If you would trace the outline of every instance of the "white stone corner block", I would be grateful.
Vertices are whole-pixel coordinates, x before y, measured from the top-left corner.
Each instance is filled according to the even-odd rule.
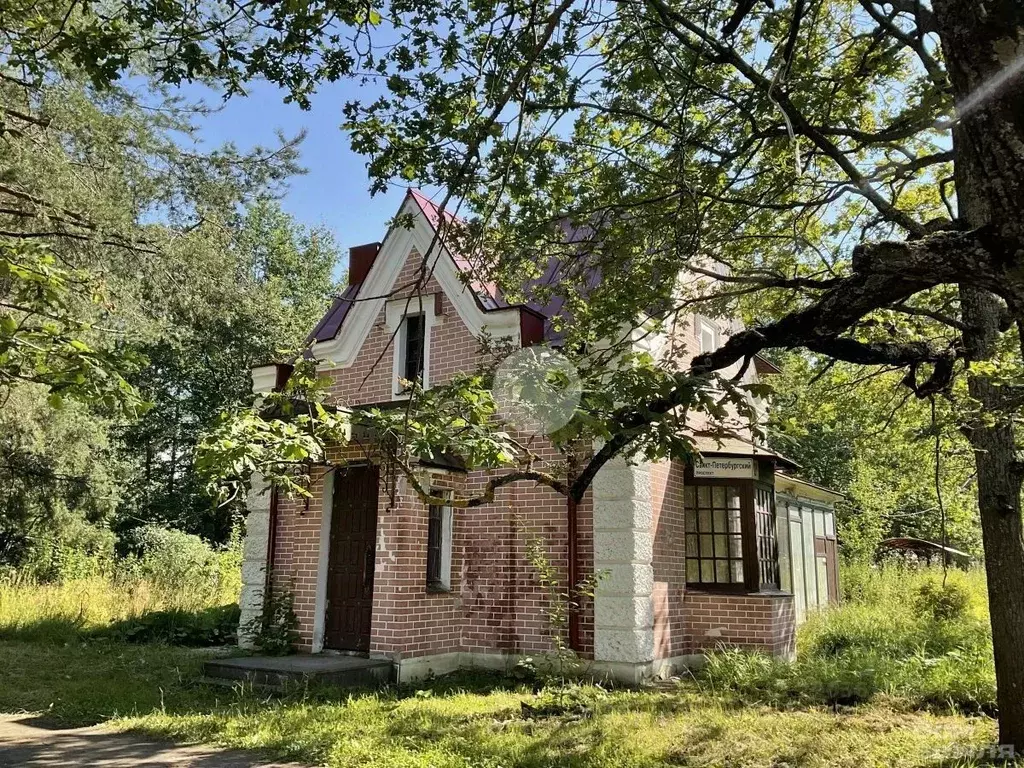
[[[595,661],[647,662],[653,660],[654,648],[653,631],[637,629],[631,630],[609,629],[601,629],[595,632]]]
[[[624,529],[649,530],[653,524],[653,513],[651,501],[634,498],[616,498],[614,499],[602,499],[594,505],[593,516],[595,530]]]
[[[626,630],[632,630],[636,629],[645,630],[653,629],[654,618],[653,601],[651,597],[615,596],[617,597],[603,597],[595,602],[595,622],[602,630],[620,628]]]
[[[649,528],[645,530],[594,530],[594,546],[595,568],[599,570],[607,564],[624,563],[651,564],[653,556],[653,536]]]
[[[622,563],[606,564],[603,569],[597,569],[601,576],[598,582],[595,594],[602,598],[606,596],[625,596],[648,597],[652,595],[654,583],[653,568],[650,564]]]
[[[242,583],[248,585],[258,585],[261,590],[266,580],[266,570],[265,563],[261,561],[255,561],[247,560],[242,563],[241,573]]]

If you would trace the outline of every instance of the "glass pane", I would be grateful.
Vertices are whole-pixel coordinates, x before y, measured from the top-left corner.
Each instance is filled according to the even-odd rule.
[[[710,487],[706,486],[700,486],[697,488],[698,506],[702,508],[710,507]]]
[[[685,539],[686,556],[698,556],[698,550],[697,546],[698,542],[696,536],[686,536]]]
[[[727,512],[723,509],[715,509],[713,513],[714,525],[714,532],[728,532],[727,521]]]
[[[732,573],[732,579],[734,583],[742,583],[744,579],[743,570],[743,564],[741,560],[731,561]]]
[[[815,536],[825,536],[825,513],[822,511],[815,511]]]
[[[727,557],[729,545],[728,541],[729,537],[723,534],[717,534],[714,536],[715,542],[715,557]]]
[[[695,490],[694,486],[686,486],[684,489],[684,506],[688,509],[695,509]]]
[[[688,559],[686,568],[687,574],[686,576],[687,582],[694,583],[699,582],[699,561],[694,559]]]
[[[729,556],[733,558],[742,558],[742,538],[738,535],[733,535],[729,537],[730,549]]]
[[[741,505],[741,497],[739,488],[730,485],[727,489],[728,508],[733,509],[740,509]]]
[[[713,557],[713,537],[710,535],[700,535],[700,545],[701,551],[700,553],[702,557]]]
[[[714,560],[708,559],[702,559],[700,562],[701,577],[700,581],[707,583],[714,583]]]
[[[715,507],[725,507],[726,501],[726,488],[721,486],[714,486],[712,490],[713,503]]]
[[[729,531],[735,533],[741,533],[741,514],[739,510],[730,510],[729,515]]]
[[[693,532],[697,530],[697,513],[691,509],[687,509],[685,516],[685,530],[688,532]]]
[[[699,530],[703,532],[711,532],[712,529],[711,524],[711,510],[706,508],[701,508],[699,511]]]
[[[835,536],[835,521],[833,512],[830,511],[825,514],[825,530],[826,536],[830,537],[830,538]]]
[[[716,560],[716,581],[719,583],[730,583],[730,576],[729,561],[725,560]]]

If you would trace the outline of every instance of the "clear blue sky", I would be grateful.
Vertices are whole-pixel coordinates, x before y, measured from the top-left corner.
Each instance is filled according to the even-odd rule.
[[[305,225],[325,225],[332,231],[344,258],[351,246],[382,239],[389,219],[395,214],[404,194],[404,188],[396,187],[371,199],[364,158],[351,151],[346,134],[341,129],[343,104],[350,99],[373,97],[368,93],[360,94],[357,85],[349,81],[324,85],[314,97],[309,112],[283,102],[283,91],[267,83],[252,83],[248,97],[235,97],[227,101],[219,112],[199,121],[204,146],[208,149],[231,140],[242,150],[258,144],[274,146],[278,128],[291,137],[305,128],[307,136],[301,147],[301,164],[308,172],[291,180],[282,199],[283,207]],[[202,98],[210,106],[221,104],[220,96],[210,91],[190,86],[181,92],[190,99]]]

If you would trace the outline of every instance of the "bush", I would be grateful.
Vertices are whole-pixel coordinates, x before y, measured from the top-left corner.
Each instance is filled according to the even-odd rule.
[[[299,638],[298,627],[298,620],[293,607],[293,594],[288,588],[278,587],[269,591],[264,595],[261,613],[246,623],[241,629],[242,634],[250,638],[253,645],[259,652],[269,655],[286,655],[292,653]]]
[[[943,584],[940,580],[926,582],[919,587],[916,606],[919,613],[930,616],[938,621],[948,621],[962,619],[967,613],[970,602],[970,596],[967,590],[961,585],[955,582]]]
[[[201,611],[185,611],[179,610],[153,611],[92,631],[89,636],[136,644],[158,643],[186,647],[202,647],[226,645],[235,643],[240,611],[236,604],[211,607]]]
[[[844,571],[847,601],[839,606],[811,614],[798,633],[798,658],[792,663],[764,655],[727,651],[711,654],[699,679],[707,686],[775,704],[804,703],[852,704],[883,695],[913,706],[949,708],[973,712],[990,712],[995,704],[995,683],[983,577],[980,573],[951,573],[944,588],[938,575],[931,569],[860,569],[850,579]]]
[[[119,576],[129,587],[135,582],[145,580],[163,602],[173,607],[182,609],[208,605],[214,602],[236,600],[240,585],[241,548],[236,539],[227,550],[216,551],[199,537],[178,530],[149,525],[135,529],[125,537],[134,555],[126,558],[119,570]]]

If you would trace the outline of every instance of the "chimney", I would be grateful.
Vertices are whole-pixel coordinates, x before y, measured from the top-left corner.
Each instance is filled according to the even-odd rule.
[[[349,285],[355,285],[364,281],[373,264],[380,247],[379,241],[350,248],[349,261]]]

